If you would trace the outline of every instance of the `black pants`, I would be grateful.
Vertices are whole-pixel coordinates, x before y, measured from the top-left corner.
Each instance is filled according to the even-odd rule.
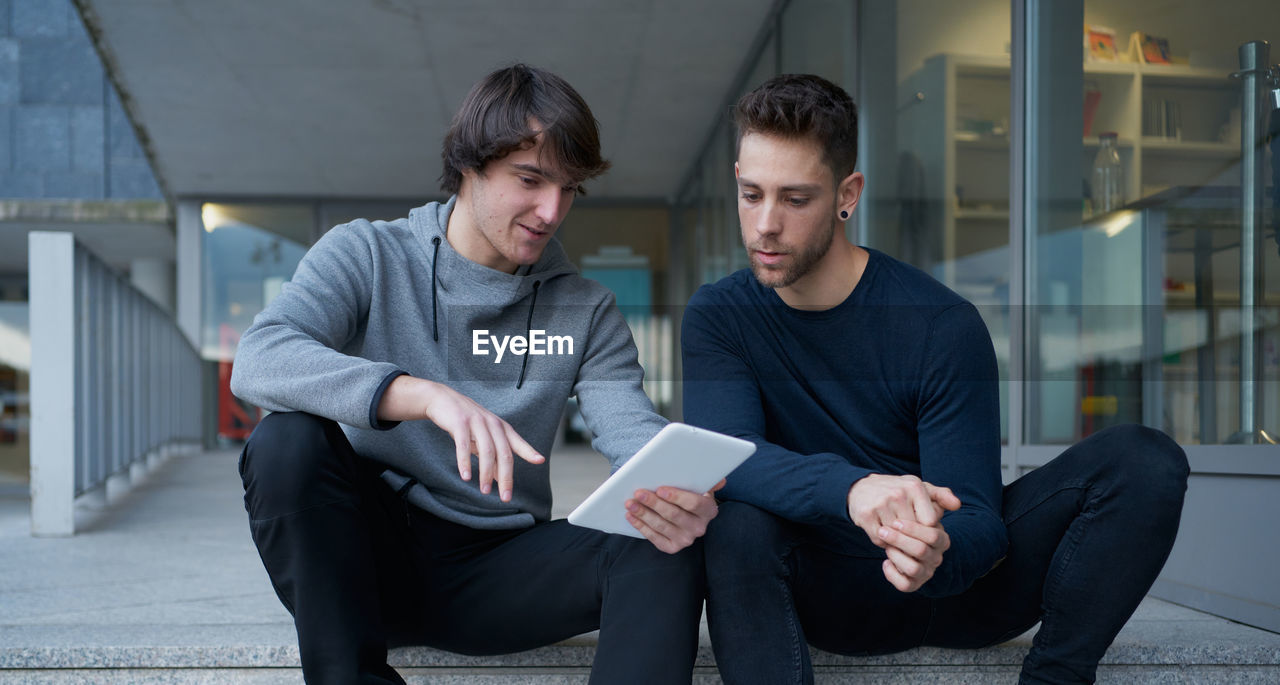
[[[1011,541],[1004,561],[959,595],[938,599],[899,592],[884,578],[881,565],[886,555],[854,524],[825,527],[798,525],[744,503],[725,502],[705,537],[709,587],[708,620],[717,663],[726,683],[812,683],[813,673],[806,642],[827,651],[856,655],[891,653],[922,645],[975,649],[1005,641],[1042,622],[1023,664],[1022,682],[1091,682],[1103,655],[1153,583],[1173,547],[1189,470],[1184,452],[1165,434],[1138,426],[1122,426],[1099,432],[1003,489],[1003,517]]]
[[[275,413],[262,420],[245,447],[240,464],[252,536],[278,596],[295,620],[304,675],[308,683],[404,683],[386,661],[388,646],[417,644],[473,655],[509,653],[544,645],[599,628],[600,636],[592,673],[592,683],[688,683],[691,679],[705,585],[701,544],[669,556],[646,541],[579,528],[559,519],[520,530],[482,531],[444,521],[406,503],[378,476],[383,467],[356,454],[337,423],[302,413]]]

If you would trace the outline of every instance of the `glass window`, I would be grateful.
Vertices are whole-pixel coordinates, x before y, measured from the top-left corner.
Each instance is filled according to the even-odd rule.
[[[1242,185],[1245,152],[1265,160],[1263,139],[1247,128],[1242,112],[1244,81],[1230,76],[1241,69],[1237,50],[1250,39],[1280,40],[1280,4],[1240,3],[1229,8],[1186,2],[1040,2],[1042,29],[1028,40],[1036,47],[1029,93],[1032,179],[1028,293],[1029,377],[1025,419],[1029,443],[1070,443],[1110,425],[1136,421],[1162,429],[1183,444],[1255,443],[1280,431],[1277,342],[1280,338],[1280,261],[1273,209],[1256,216],[1243,206],[1252,191],[1269,207],[1275,198],[1269,169],[1254,183]],[[1271,107],[1261,115],[1265,132]]]
[[[0,484],[29,482],[30,374],[29,304],[24,301],[0,301]]]
[[[310,243],[315,222],[312,207],[308,205],[206,203],[201,207],[204,230],[204,319],[202,353],[207,360],[230,360],[234,355],[238,339],[254,318],[278,293],[282,284],[290,278]]]
[[[747,265],[745,250],[742,244],[740,225],[737,212],[737,191],[734,164],[736,160],[736,134],[730,122],[726,122],[716,144],[717,150],[711,156],[714,166],[713,181],[717,190],[711,200],[716,206],[715,210],[719,218],[719,228],[717,232],[717,249],[724,271],[722,275],[727,275]]]
[[[557,233],[569,259],[576,263],[583,276],[601,283],[613,291],[619,308],[630,327],[637,347],[640,364],[645,369],[644,388],[660,413],[668,412],[673,393],[669,381],[673,377],[671,327],[668,308],[658,306],[665,301],[669,267],[669,238],[672,213],[665,207],[643,206],[593,206],[585,202],[571,210]]]
[[[838,84],[844,84],[849,74],[848,64],[852,57],[854,42],[849,40],[849,31],[853,24],[854,4],[843,0],[793,0],[786,7],[780,18],[780,58],[779,73],[806,73],[818,75]],[[758,83],[749,84],[754,88]]]
[[[767,40],[758,56],[748,77],[739,89],[739,96],[751,91],[765,81],[779,73],[778,57],[779,45],[778,38],[775,31]]]
[[[204,203],[202,207],[203,239],[203,296],[202,357],[218,364],[218,437],[227,440],[246,440],[258,420],[258,410],[233,397],[229,386],[232,362],[240,337],[258,313],[279,293],[284,282],[290,279],[309,245],[315,229],[313,205],[236,203]]]
[[[691,187],[684,189],[685,193],[677,210],[678,220],[676,224],[678,233],[674,238],[672,257],[680,267],[679,278],[669,300],[670,304],[683,304],[692,294],[702,282],[699,278],[698,247],[699,206],[696,199],[701,196],[701,184],[699,176],[695,176]]]
[[[713,282],[731,273],[737,252],[741,250],[735,200],[736,194],[733,176],[733,157],[731,125],[725,120],[716,129],[701,169],[700,222],[702,229],[699,235],[701,242],[699,253],[702,272],[700,283]]]

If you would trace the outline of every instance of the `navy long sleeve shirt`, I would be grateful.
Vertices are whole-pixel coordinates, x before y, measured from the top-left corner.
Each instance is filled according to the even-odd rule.
[[[999,407],[997,367],[990,336],[975,307],[921,271],[872,249],[870,257],[861,280],[846,301],[824,311],[796,310],[744,269],[696,291],[683,319],[684,415],[688,423],[753,441],[758,451],[730,476],[720,498],[746,502],[790,520],[813,525],[854,525],[847,514],[847,495],[854,482],[870,474],[915,475],[930,483],[951,488],[963,504],[941,520],[952,542],[934,576],[919,591],[935,598],[959,593],[992,568],[1007,550],[1007,532],[1001,518]]]

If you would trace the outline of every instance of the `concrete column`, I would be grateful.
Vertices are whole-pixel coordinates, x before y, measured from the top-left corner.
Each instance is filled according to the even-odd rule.
[[[32,232],[29,238],[31,364],[31,418],[30,445],[32,516],[32,534],[38,536],[68,536],[74,533],[76,426],[75,402],[76,388],[75,247],[71,233]]]
[[[201,216],[201,202],[189,200],[182,200],[177,203],[176,232],[177,250],[176,271],[177,319],[179,328],[197,350],[201,350],[202,310],[202,256],[203,222]]]
[[[160,259],[135,259],[130,264],[130,278],[131,284],[159,306],[171,315],[175,314],[175,280],[173,263],[168,260]]]

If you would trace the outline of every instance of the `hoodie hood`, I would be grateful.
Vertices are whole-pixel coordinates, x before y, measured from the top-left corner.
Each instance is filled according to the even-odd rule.
[[[535,282],[543,283],[555,277],[577,274],[577,270],[567,256],[559,240],[554,236],[549,240],[538,261],[534,264],[520,267],[513,275],[478,264],[460,255],[449,243],[446,236],[448,221],[456,204],[457,195],[442,204],[434,203],[412,210],[409,215],[411,229],[434,264],[433,274],[442,299],[449,299],[449,295],[467,293],[467,299],[473,304],[490,304],[498,306],[510,306],[531,295]]]

